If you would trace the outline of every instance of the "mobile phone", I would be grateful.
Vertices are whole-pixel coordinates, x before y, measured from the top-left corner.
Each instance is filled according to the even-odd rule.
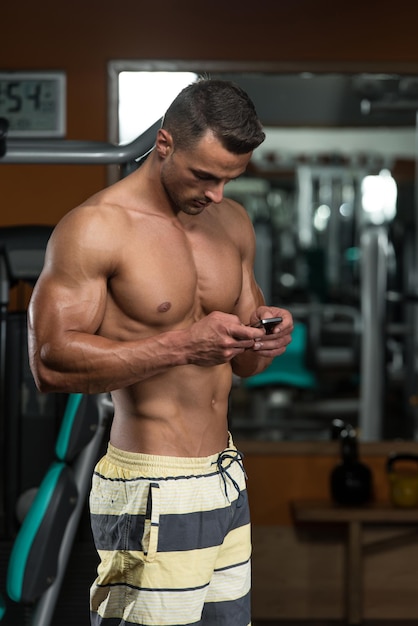
[[[252,327],[257,328],[264,328],[267,335],[268,334],[272,334],[274,327],[281,322],[282,322],[282,317],[271,317],[273,318],[268,318],[259,320],[259,321],[254,324],[251,324]]]

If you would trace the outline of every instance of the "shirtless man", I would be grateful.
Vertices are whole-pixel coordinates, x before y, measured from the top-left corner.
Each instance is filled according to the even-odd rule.
[[[225,184],[243,174],[254,150],[265,138],[251,99],[241,89],[226,81],[202,80],[185,88],[168,109],[151,154],[137,171],[96,195],[66,215],[57,226],[48,245],[45,266],[35,288],[29,308],[29,343],[31,367],[39,389],[45,392],[112,393],[114,416],[107,455],[96,466],[90,500],[93,534],[101,562],[91,592],[91,620],[95,626],[169,625],[246,626],[250,623],[250,527],[243,461],[228,432],[227,407],[233,372],[243,378],[260,372],[284,351],[291,338],[292,318],[287,310],[266,305],[252,273],[255,250],[253,226],[243,207],[223,195]],[[283,320],[271,335],[250,326],[261,318],[281,316]]]

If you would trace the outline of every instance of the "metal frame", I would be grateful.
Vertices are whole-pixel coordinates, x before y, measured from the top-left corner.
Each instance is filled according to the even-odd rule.
[[[6,139],[6,154],[0,159],[0,163],[39,164],[124,164],[135,161],[149,151],[154,144],[156,132],[160,125],[159,120],[139,137],[130,143],[122,146],[104,142],[61,140],[32,140]]]

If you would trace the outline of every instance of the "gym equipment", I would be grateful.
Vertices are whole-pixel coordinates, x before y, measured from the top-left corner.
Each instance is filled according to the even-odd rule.
[[[8,479],[0,482],[0,532],[3,537],[13,537],[16,531],[15,505],[25,490],[39,484],[53,455],[54,443],[65,399],[59,394],[45,396],[37,391],[28,365],[26,311],[9,311],[10,293],[13,287],[19,288],[19,282],[33,286],[38,277],[43,265],[46,245],[53,227],[34,225],[0,228],[0,431],[0,456],[3,476]]]
[[[1,282],[0,367],[2,373],[0,383],[0,415],[4,421],[6,414],[11,425],[11,436],[17,442],[20,436],[15,427],[19,420],[9,414],[8,402],[18,403],[19,393],[10,392],[6,403],[6,376],[9,369],[6,365],[6,343],[9,296],[10,286],[19,280],[23,280],[33,284],[37,278],[41,269],[47,239],[52,229],[48,227],[29,226],[4,228],[0,234],[0,278]],[[14,163],[121,164],[125,175],[138,166],[138,160],[145,158],[154,145],[156,132],[161,123],[160,119],[144,133],[129,144],[122,146],[101,142],[91,142],[60,140],[44,140],[4,139],[5,145],[4,155],[0,159],[0,163]],[[5,450],[9,450],[13,456],[13,447],[6,446],[3,436],[4,428],[0,428],[0,455],[5,460]],[[0,528],[5,525],[5,512],[2,504],[4,497],[0,486]],[[12,479],[7,491],[12,492],[14,488]],[[13,477],[19,476],[19,470],[9,474]],[[16,463],[16,455],[8,460]],[[9,350],[8,357],[13,358],[13,353]],[[20,406],[15,417],[19,416]],[[10,521],[7,525],[10,533]],[[20,343],[24,343],[24,335]]]
[[[359,506],[368,503],[372,498],[372,476],[370,468],[359,460],[356,432],[351,425],[343,423],[339,434],[339,438],[341,443],[341,462],[335,466],[330,475],[330,488],[333,501],[340,505],[349,506]]]
[[[251,391],[250,402],[252,419],[241,422],[236,420],[232,422],[235,430],[244,427],[256,430],[274,431],[279,433],[280,438],[287,439],[290,430],[296,426],[292,422],[292,416],[300,407],[296,401],[293,392],[298,389],[313,390],[317,388],[317,379],[315,373],[306,367],[306,348],[307,332],[306,325],[302,323],[295,323],[291,342],[283,355],[274,359],[269,367],[259,374],[243,380],[244,388]],[[273,411],[276,419],[269,419]]]
[[[6,119],[1,117],[0,120],[0,157],[4,156],[4,155],[6,151],[6,138],[9,126],[9,124],[7,120]]]
[[[379,439],[382,432],[383,390],[386,381],[381,366],[383,360],[383,342],[386,336],[384,328],[382,333],[387,298],[385,276],[387,268],[387,241],[383,232],[376,230],[365,233],[362,243],[364,258],[362,269],[367,272],[362,288],[362,300],[365,317],[364,335],[365,347],[362,358],[362,371],[370,371],[371,380],[363,379],[361,423],[362,438],[366,440]],[[415,162],[414,199],[414,209],[409,231],[405,233],[404,247],[409,257],[407,261],[405,288],[407,293],[404,314],[408,340],[405,332],[404,355],[406,366],[404,388],[404,395],[407,400],[406,412],[410,428],[409,436],[416,438],[417,434],[418,406],[415,401],[418,376],[417,365],[418,339],[418,283],[417,274],[414,270],[418,259],[418,170]],[[415,138],[418,139],[418,118],[417,81],[416,77],[404,77],[387,86],[382,78],[368,79],[365,90],[359,84],[359,90],[364,97],[361,103],[361,109],[364,115],[387,113],[396,114],[402,112],[415,120]],[[367,256],[370,260],[371,268],[367,270]],[[373,96],[366,92],[371,88]],[[371,295],[367,292],[370,287]],[[376,393],[373,386],[376,385]]]
[[[390,499],[394,506],[404,508],[409,508],[418,506],[418,455],[411,453],[392,453],[388,458],[386,466],[390,488]]]
[[[161,124],[161,120],[159,120],[137,138],[127,145],[116,145],[104,142],[65,140],[37,140],[9,139],[6,143],[5,155],[1,158],[0,163],[28,164],[32,163],[41,164],[120,164],[125,165],[132,164],[149,152],[154,143],[156,133]]]
[[[386,299],[388,264],[388,239],[387,228],[383,226],[369,226],[361,234],[361,293],[362,339],[360,390],[361,405],[359,417],[359,428],[363,440],[381,440],[383,436],[383,412],[385,369]]]
[[[252,420],[233,420],[234,429],[238,428],[270,431],[271,436],[282,439],[321,439],[328,438],[331,420],[337,415],[357,419],[359,404],[357,397],[334,390],[333,383],[357,374],[359,366],[360,315],[358,310],[347,306],[314,304],[290,306],[294,319],[294,328],[291,342],[283,355],[274,359],[270,366],[261,373],[244,380],[242,384],[245,389],[251,391],[250,400]]]
[[[360,340],[362,327],[360,311],[353,306],[334,304],[318,304],[310,304],[305,309],[299,308],[299,314],[303,316],[307,327],[306,364],[308,368],[316,372],[320,379],[323,372],[330,373],[330,372],[343,371],[355,372],[359,369],[360,357]]]
[[[113,406],[107,394],[93,395],[71,394],[68,399],[55,450],[55,459],[43,480],[27,513],[14,543],[9,561],[7,577],[7,594],[14,601],[32,606],[31,626],[50,626],[76,532],[89,490],[91,476],[113,413]]]
[[[307,335],[306,326],[302,323],[295,323],[292,335],[292,340],[286,351],[281,357],[274,359],[270,366],[262,372],[245,380],[246,387],[251,389],[266,386],[278,385],[307,388],[315,388],[318,384],[314,373],[306,367],[306,356]]]
[[[258,284],[264,295],[266,302],[272,302],[272,265],[271,261],[272,255],[272,224],[265,220],[256,220],[254,223],[254,229],[256,237],[256,252],[254,266],[254,273]]]
[[[99,395],[97,409],[99,417],[96,432],[88,445],[75,458],[62,456],[62,450],[55,450],[59,460],[52,467],[37,494],[34,503],[35,508],[24,526],[17,545],[14,549],[7,582],[8,589],[15,600],[35,600],[32,626],[48,626],[56,606],[59,592],[82,511],[86,503],[84,497],[89,486],[92,470],[109,416],[111,408]],[[20,442],[20,433],[16,426],[20,421],[21,399],[27,396],[26,380],[21,393],[15,393],[6,382],[6,375],[11,376],[9,361],[15,351],[7,350],[6,339],[9,332],[10,320],[8,309],[10,285],[21,280],[34,284],[43,264],[43,255],[51,229],[35,226],[8,228],[0,233],[0,273],[1,307],[0,341],[1,369],[1,419],[11,424],[11,436],[16,445]],[[0,163],[103,164],[120,164],[122,176],[138,167],[138,161],[144,159],[153,147],[157,130],[162,122],[158,121],[131,144],[120,146],[107,143],[59,140],[28,140],[10,139],[1,144],[3,154],[0,158]],[[7,507],[2,506],[5,499],[0,482],[0,528],[6,526],[10,534],[14,529],[15,496],[19,490],[17,485],[7,499]],[[7,444],[0,427],[0,457],[5,464],[5,450],[9,456],[8,462],[16,463],[13,447]],[[47,558],[44,552],[39,552],[40,538],[47,536],[51,542],[52,556]],[[54,516],[58,515],[57,522],[61,530],[54,528],[54,532],[45,532],[44,524],[36,525],[44,511],[46,518],[45,524],[54,524]],[[19,478],[21,468],[9,465],[7,487]],[[26,345],[25,318],[21,313],[21,323],[16,333],[20,338],[20,346]],[[58,502],[56,512],[50,513],[48,507],[39,503],[44,496],[51,496],[51,502]],[[34,386],[27,363],[27,354],[15,354],[14,361],[23,360],[23,367]],[[39,235],[42,241],[40,246],[30,243],[32,235]],[[57,569],[55,581],[48,581],[47,589],[44,581]],[[9,403],[15,401],[15,417],[9,414]],[[60,463],[74,460],[73,471]],[[41,395],[46,402],[60,394]],[[36,582],[30,573],[35,561],[36,565]],[[19,497],[19,504],[32,494],[27,492]],[[93,396],[80,402],[80,411],[85,402],[95,401]],[[73,602],[72,613],[75,613],[76,597]],[[0,603],[0,615],[4,610],[4,603]],[[56,550],[60,550],[57,558],[52,555]],[[69,515],[68,522],[64,530],[65,518]],[[60,546],[57,540],[61,535],[62,539]],[[44,449],[43,441],[39,449]],[[30,546],[33,539],[33,552]],[[63,423],[68,425],[67,417]]]

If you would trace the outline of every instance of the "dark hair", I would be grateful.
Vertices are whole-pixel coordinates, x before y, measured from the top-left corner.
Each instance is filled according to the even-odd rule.
[[[224,80],[201,79],[185,87],[168,108],[163,120],[162,127],[166,129],[171,133],[176,147],[183,149],[191,146],[197,142],[207,130],[211,130],[226,149],[235,154],[243,154],[252,151],[264,141],[265,135],[253,103],[246,92],[233,82]]]

